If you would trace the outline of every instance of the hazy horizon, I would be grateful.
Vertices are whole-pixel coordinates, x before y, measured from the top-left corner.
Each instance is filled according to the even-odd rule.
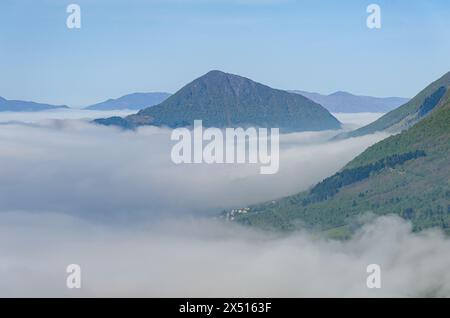
[[[305,92],[313,94],[319,94],[324,96],[328,96],[333,94],[342,92],[344,93],[348,93],[355,96],[363,97],[386,98],[398,98],[411,99],[411,97],[399,96],[382,96],[364,95],[356,94],[350,91],[342,89],[330,92],[309,91],[301,90],[295,90],[279,88],[274,88],[277,89],[284,90],[290,92]],[[104,98],[104,99],[96,101],[90,104],[84,105],[70,105],[66,103],[62,103],[61,105],[65,105],[70,108],[77,109],[81,109],[112,99],[117,99],[124,96],[133,94],[138,93],[165,93],[174,94],[179,90],[173,91],[175,92],[161,91],[150,90],[148,91],[135,91],[126,93],[122,95],[116,95]],[[47,104],[56,105],[51,103],[47,101],[35,100],[28,100],[20,98],[7,98],[1,95],[0,96],[8,100],[14,100],[27,101]],[[249,78],[251,80],[257,82],[256,80]],[[235,74],[235,75],[243,76],[239,74]],[[179,88],[181,89],[184,85]],[[267,85],[262,83],[260,84]]]

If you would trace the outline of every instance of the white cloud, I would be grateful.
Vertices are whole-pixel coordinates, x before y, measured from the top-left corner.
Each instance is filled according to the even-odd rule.
[[[334,142],[326,141],[337,132],[298,133],[281,136],[280,169],[276,175],[260,175],[258,165],[212,165],[202,164],[177,166],[170,159],[171,148],[175,142],[170,141],[170,134],[168,130],[145,126],[136,132],[125,132],[114,128],[91,125],[83,121],[65,120],[50,120],[43,121],[29,119],[33,124],[14,124],[0,125],[0,176],[3,181],[0,185],[0,211],[22,210],[58,212],[111,220],[141,214],[146,217],[164,214],[216,213],[222,209],[274,199],[303,190],[340,169],[350,160],[370,145],[386,136],[376,135]]]
[[[170,160],[170,131],[153,127],[146,127],[134,132],[98,126],[75,120],[44,120],[40,117],[30,119],[28,124],[0,124],[0,271],[0,296],[246,296],[450,296],[448,240],[436,232],[414,234],[407,223],[395,218],[381,218],[365,226],[357,236],[346,242],[326,241],[303,232],[282,237],[215,221],[203,215],[216,213],[222,208],[240,206],[272,199],[305,189],[341,168],[349,160],[385,135],[375,135],[332,142],[326,141],[336,132],[300,133],[281,136],[280,172],[272,176],[261,176],[257,166],[211,165],[174,165]],[[78,291],[65,289],[65,265],[78,262],[82,267],[82,289]],[[368,290],[365,284],[367,264],[378,263],[382,268],[382,290]]]
[[[199,297],[391,297],[450,296],[450,274],[448,270],[450,241],[437,232],[412,234],[409,224],[395,217],[383,217],[365,226],[352,240],[344,242],[328,241],[301,232],[284,237],[279,237],[209,220],[189,219],[168,220],[142,224],[138,227],[126,228],[95,225],[69,217],[46,214],[32,216],[19,213],[2,213],[0,217],[0,240],[9,243],[0,245],[2,260],[0,268],[1,296],[98,296]],[[82,289],[70,290],[65,287],[65,267],[72,263],[80,264],[82,271]],[[375,290],[366,288],[366,266],[373,263],[381,265],[382,288]]]
[[[333,114],[337,119],[343,123],[344,123],[344,128],[346,129],[351,130],[367,125],[383,116],[385,114],[383,113],[333,113]]]
[[[136,112],[137,111],[127,110],[105,111],[82,110],[80,109],[55,109],[57,110],[52,110],[36,112],[0,112],[0,123],[20,122],[25,123],[33,123],[40,122],[52,119],[92,119],[102,117],[121,116],[125,116]]]

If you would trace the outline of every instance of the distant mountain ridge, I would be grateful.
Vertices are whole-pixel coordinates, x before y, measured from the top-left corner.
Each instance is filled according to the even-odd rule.
[[[192,126],[194,120],[202,120],[204,126],[221,128],[228,127],[246,127],[251,126],[279,128],[283,131],[297,131],[338,129],[342,126],[339,121],[324,108],[320,105],[301,95],[271,88],[267,86],[253,81],[247,78],[218,71],[211,71],[185,86],[162,103],[158,105],[144,109],[135,114],[124,118],[116,117],[95,120],[95,122],[105,125],[115,125],[127,128],[132,128],[144,125],[166,126],[171,128]]]
[[[150,92],[148,93],[134,93],[125,95],[120,97],[116,99],[109,99],[103,102],[91,105],[86,107],[85,109],[90,110],[123,110],[127,109],[132,110],[139,110],[159,104],[172,95],[164,92]]]
[[[408,98],[396,97],[385,97],[387,98],[356,95],[346,92],[340,91],[327,95],[316,93],[297,90],[291,91],[300,94],[320,104],[333,113],[354,113],[367,112],[386,113],[404,104],[410,100]]]
[[[23,112],[32,112],[45,110],[58,109],[65,109],[70,107],[64,105],[55,105],[40,103],[33,102],[29,101],[13,100],[8,100],[0,96],[0,112],[4,111]]]

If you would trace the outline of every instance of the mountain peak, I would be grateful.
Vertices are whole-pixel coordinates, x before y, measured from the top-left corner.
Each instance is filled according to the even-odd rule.
[[[125,117],[125,122],[132,127],[143,125],[166,126],[171,128],[192,126],[194,120],[203,120],[204,127],[256,127],[279,128],[283,131],[312,131],[334,129],[339,129],[341,126],[339,121],[320,105],[303,96],[272,88],[241,76],[227,73],[217,70],[212,70],[181,88],[180,90],[159,105],[143,109],[136,114]],[[103,125],[108,123],[102,120]],[[115,120],[112,124],[118,123]]]
[[[212,70],[208,72],[203,76],[213,76],[222,75],[220,76],[228,75],[228,73],[226,73],[220,70]]]
[[[353,96],[353,95],[347,92],[343,91],[337,91],[329,95],[330,96]]]
[[[220,79],[220,78],[224,79],[228,77],[238,76],[236,75],[230,74],[219,70],[212,70],[210,71],[196,79],[197,80],[203,80]]]
[[[253,82],[253,81],[247,78],[237,75],[229,73],[224,72],[219,70],[212,70],[210,71],[204,75],[196,79],[194,82],[199,81],[209,81],[215,84],[218,81],[227,81],[231,82],[244,81]]]

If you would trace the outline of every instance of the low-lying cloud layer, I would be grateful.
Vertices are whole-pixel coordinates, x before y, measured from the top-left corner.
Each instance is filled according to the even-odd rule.
[[[352,240],[344,242],[328,241],[314,238],[305,233],[298,233],[283,237],[279,237],[209,220],[187,219],[158,222],[131,229],[101,226],[71,218],[45,214],[34,216],[13,213],[0,215],[0,252],[2,256],[0,271],[1,288],[0,296],[66,296],[145,297],[333,297],[389,297],[450,296],[450,274],[448,270],[450,242],[437,232],[412,234],[410,226],[402,220],[392,217],[381,218],[363,228]],[[66,266],[73,263],[79,264],[81,268],[81,289],[66,289]],[[367,266],[373,263],[379,264],[381,268],[381,289],[370,289],[366,288]]]
[[[174,165],[170,158],[170,131],[148,126],[135,132],[124,132],[114,128],[97,126],[78,120],[44,120],[31,116],[27,123],[11,123],[5,114],[0,129],[0,270],[1,296],[288,296],[450,296],[449,258],[445,252],[449,250],[449,242],[437,232],[412,234],[409,225],[396,218],[381,218],[367,225],[352,240],[345,242],[326,241],[305,233],[298,233],[283,237],[213,220],[209,216],[225,209],[273,199],[303,190],[338,170],[347,162],[370,145],[387,136],[375,135],[332,142],[327,141],[335,132],[289,134],[281,136],[280,171],[274,175],[260,175],[257,165]],[[382,289],[369,291],[366,286],[366,266],[372,262],[382,266]],[[66,266],[72,262],[82,266],[82,290],[66,289]],[[353,124],[359,123],[356,117],[348,121]]]
[[[12,123],[0,125],[0,202],[0,211],[11,211],[54,212],[103,219],[121,219],[140,214],[148,218],[153,215],[214,213],[225,208],[236,207],[273,199],[303,190],[340,169],[350,160],[370,145],[386,136],[376,135],[330,143],[326,141],[336,132],[297,133],[281,136],[279,173],[272,175],[260,175],[258,165],[208,164],[187,164],[175,165],[170,158],[171,147],[176,143],[170,140],[170,131],[153,127],[144,127],[135,132],[125,132],[115,128],[96,126],[83,121],[63,120],[47,120],[25,124]]]

